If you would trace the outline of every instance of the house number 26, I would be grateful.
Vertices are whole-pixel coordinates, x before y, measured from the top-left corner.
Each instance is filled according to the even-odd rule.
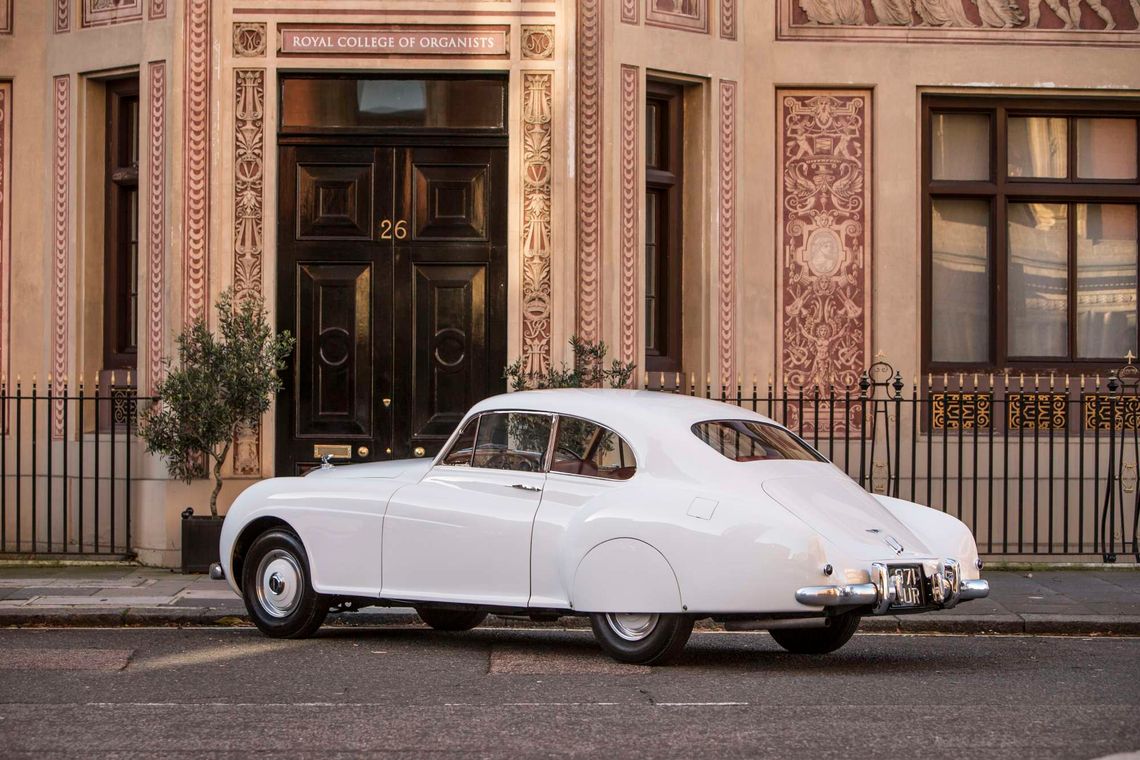
[[[397,239],[402,240],[408,238],[408,224],[406,220],[398,220],[394,222],[390,219],[380,219],[380,239],[385,240]]]

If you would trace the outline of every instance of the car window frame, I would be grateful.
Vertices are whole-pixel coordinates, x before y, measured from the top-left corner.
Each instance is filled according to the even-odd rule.
[[[529,472],[536,474],[544,474],[548,472],[552,455],[558,417],[557,413],[528,409],[512,409],[492,409],[484,410],[463,420],[453,433],[434,461],[432,467],[453,467],[469,470],[518,473]],[[551,417],[551,432],[548,438],[546,449],[543,453],[542,465],[539,470],[530,471],[501,469],[477,466],[473,464],[475,454],[478,448],[479,432],[484,417],[493,414],[526,414]],[[444,461],[458,440],[466,425],[474,417],[476,425],[471,454],[466,465],[447,464]]]
[[[737,464],[750,464],[754,462],[742,462],[732,458],[719,451],[701,437],[697,431],[697,426],[712,424],[734,422],[750,423],[769,427],[784,432],[803,447],[815,457],[815,461],[822,463],[833,464],[829,459],[793,431],[777,423],[770,421],[740,418],[723,417],[701,420],[690,424],[690,432],[696,440],[702,443],[703,447],[714,453],[721,459]],[[757,461],[813,461],[782,458],[781,459],[761,460]]]
[[[613,483],[626,483],[637,477],[641,470],[639,463],[640,457],[635,449],[621,433],[612,427],[582,416],[570,414],[556,414],[555,426],[553,430],[550,443],[551,447],[546,472],[562,476],[582,478]],[[553,463],[554,448],[557,442],[558,426],[563,417],[581,421],[594,425],[599,429],[611,432],[628,448],[634,459],[634,472],[629,478],[621,479],[555,471],[550,469]],[[601,437],[596,435],[588,451],[592,453]]]

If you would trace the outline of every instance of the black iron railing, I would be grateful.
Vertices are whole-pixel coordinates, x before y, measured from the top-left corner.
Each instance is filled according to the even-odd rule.
[[[794,389],[771,383],[715,387],[681,375],[648,375],[645,388],[711,397],[765,414],[798,433],[869,491],[924,504],[961,518],[973,530],[982,553],[989,556],[1097,556],[1109,563],[1129,554],[1139,562],[1140,492],[1136,470],[1140,461],[1140,372],[1133,365],[1105,376],[933,375],[908,383],[890,365],[879,361],[864,374],[858,387]]]
[[[137,413],[141,404],[151,400],[138,398],[126,372],[93,385],[28,382],[0,383],[0,420],[4,434],[0,436],[0,555],[45,556],[123,557],[131,555],[132,507],[134,498],[139,444],[136,437]]]

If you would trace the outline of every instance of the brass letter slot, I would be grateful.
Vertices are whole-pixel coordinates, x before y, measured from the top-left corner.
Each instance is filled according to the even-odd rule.
[[[351,459],[352,455],[352,449],[351,445],[323,444],[315,444],[313,448],[315,459],[319,460],[327,455],[334,459]]]

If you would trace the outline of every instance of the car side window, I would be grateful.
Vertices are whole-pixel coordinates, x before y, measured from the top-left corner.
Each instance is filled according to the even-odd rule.
[[[545,466],[545,458],[551,433],[552,416],[543,414],[513,412],[483,413],[476,435],[474,454],[471,463],[473,467],[503,470],[541,472]]]
[[[624,440],[613,431],[591,422],[574,417],[560,416],[550,471],[568,474],[618,480],[630,479],[636,473],[636,463],[632,450]]]
[[[473,454],[476,431],[480,417],[476,415],[470,419],[459,434],[451,448],[441,460],[441,465],[458,466],[470,466]]]

